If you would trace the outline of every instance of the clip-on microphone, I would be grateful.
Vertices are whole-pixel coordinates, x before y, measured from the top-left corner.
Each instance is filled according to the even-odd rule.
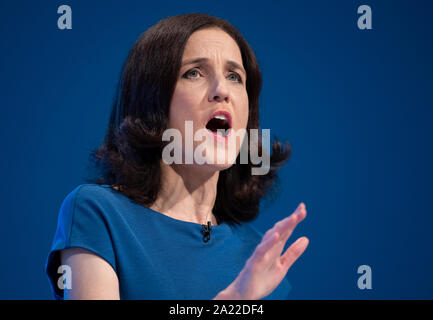
[[[202,231],[201,231],[203,235],[203,240],[205,243],[209,241],[210,240],[211,228],[211,223],[209,220],[207,224],[208,225],[202,224]]]

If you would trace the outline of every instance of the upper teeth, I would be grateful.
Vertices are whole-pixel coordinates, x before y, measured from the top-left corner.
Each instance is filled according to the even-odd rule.
[[[219,115],[214,116],[214,118],[222,120],[227,120],[226,116],[222,114],[217,114]]]

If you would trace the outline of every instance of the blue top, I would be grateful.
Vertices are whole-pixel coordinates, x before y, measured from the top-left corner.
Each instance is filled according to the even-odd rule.
[[[57,272],[60,265],[60,250],[73,247],[81,247],[96,254],[108,262],[117,274],[121,299],[129,299],[180,300],[184,299],[203,300],[212,299],[235,279],[261,239],[263,235],[247,222],[237,225],[224,222],[211,228],[211,236],[208,242],[203,242],[202,228],[201,224],[175,219],[139,204],[108,185],[82,184],[67,195],[60,208],[57,230],[46,263],[46,270],[54,297],[63,300],[63,291],[56,285],[61,274]],[[274,291],[263,299],[287,299],[291,286],[285,278]]]

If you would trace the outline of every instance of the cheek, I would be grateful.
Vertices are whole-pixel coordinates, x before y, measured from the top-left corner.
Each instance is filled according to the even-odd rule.
[[[238,119],[236,125],[238,129],[241,128],[246,128],[248,120],[249,112],[249,105],[248,96],[245,94],[240,101],[239,105],[236,109],[236,118]]]
[[[193,107],[195,104],[194,98],[190,94],[186,94],[179,89],[176,89],[171,102],[169,116],[169,126],[172,128],[177,128],[183,132],[185,121],[193,119]]]

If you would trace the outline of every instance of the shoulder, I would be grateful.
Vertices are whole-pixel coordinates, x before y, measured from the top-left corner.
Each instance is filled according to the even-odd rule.
[[[81,184],[76,187],[70,192],[68,193],[63,201],[63,205],[72,206],[74,209],[77,205],[90,204],[94,204],[105,205],[113,202],[113,200],[119,198],[118,192],[113,190],[110,185],[86,184]]]
[[[66,199],[74,200],[81,199],[83,200],[88,199],[98,200],[105,199],[113,197],[113,190],[110,185],[88,184],[81,184],[74,188],[66,197]]]
[[[124,201],[123,196],[118,192],[112,189],[110,185],[86,184],[81,184],[68,193],[62,202],[59,214],[59,219],[72,224],[72,223],[78,219],[90,219],[91,216],[97,217],[105,219],[118,211],[118,207],[122,205]]]

